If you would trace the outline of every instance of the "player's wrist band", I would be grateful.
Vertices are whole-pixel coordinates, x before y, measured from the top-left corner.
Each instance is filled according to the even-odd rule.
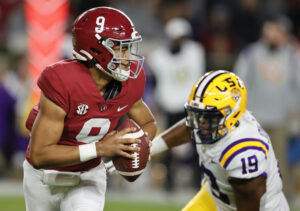
[[[80,157],[80,161],[83,162],[93,159],[97,157],[96,144],[95,146],[96,142],[92,142],[94,143],[80,145],[79,148]]]
[[[168,148],[168,147],[162,136],[163,135],[160,135],[155,138],[154,139],[152,142],[152,148],[151,146],[152,152],[151,154],[152,156],[167,150]]]

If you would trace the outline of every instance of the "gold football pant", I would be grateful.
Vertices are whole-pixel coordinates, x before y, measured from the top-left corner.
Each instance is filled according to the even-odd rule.
[[[181,210],[184,211],[217,211],[217,209],[213,201],[213,200],[208,192],[206,186],[207,186],[206,182],[203,187],[200,190],[193,198],[192,200],[188,202],[188,204]]]

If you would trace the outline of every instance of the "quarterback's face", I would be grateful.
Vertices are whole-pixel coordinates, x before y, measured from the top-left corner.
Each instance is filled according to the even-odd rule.
[[[129,72],[130,63],[129,58],[130,60],[129,47],[128,45],[117,45],[113,48],[115,55],[116,59],[119,59],[121,62],[121,66],[122,70],[128,70]]]

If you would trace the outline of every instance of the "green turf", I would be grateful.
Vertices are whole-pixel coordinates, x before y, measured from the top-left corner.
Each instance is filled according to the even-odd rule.
[[[170,205],[165,205],[147,202],[125,202],[107,201],[105,207],[104,211],[157,211],[179,211],[181,208],[181,206],[168,204]],[[1,211],[25,211],[25,206],[23,197],[19,196],[13,197],[15,196],[8,197],[0,196],[0,205]],[[291,211],[300,211],[300,209],[291,209]]]
[[[16,197],[18,196],[5,197],[7,196],[1,196],[0,199],[0,204],[1,210],[6,211],[25,211],[25,205],[24,198],[22,196]]]
[[[127,202],[106,201],[105,207],[104,211],[154,211],[152,210],[159,211],[171,211],[180,210],[181,206],[171,205],[165,205],[147,202],[131,202],[125,203]],[[23,197],[19,196],[13,197],[15,196],[7,197],[0,196],[0,205],[1,211],[25,211],[25,205]]]
[[[181,207],[182,206],[170,205],[165,205],[148,202],[132,202],[128,203],[124,202],[108,201],[105,206],[104,211],[155,211],[179,211]]]

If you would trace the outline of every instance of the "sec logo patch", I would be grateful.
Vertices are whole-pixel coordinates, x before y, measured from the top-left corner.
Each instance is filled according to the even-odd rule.
[[[85,115],[87,112],[89,107],[87,106],[89,105],[84,104],[80,104],[77,108],[76,113],[79,115]]]

